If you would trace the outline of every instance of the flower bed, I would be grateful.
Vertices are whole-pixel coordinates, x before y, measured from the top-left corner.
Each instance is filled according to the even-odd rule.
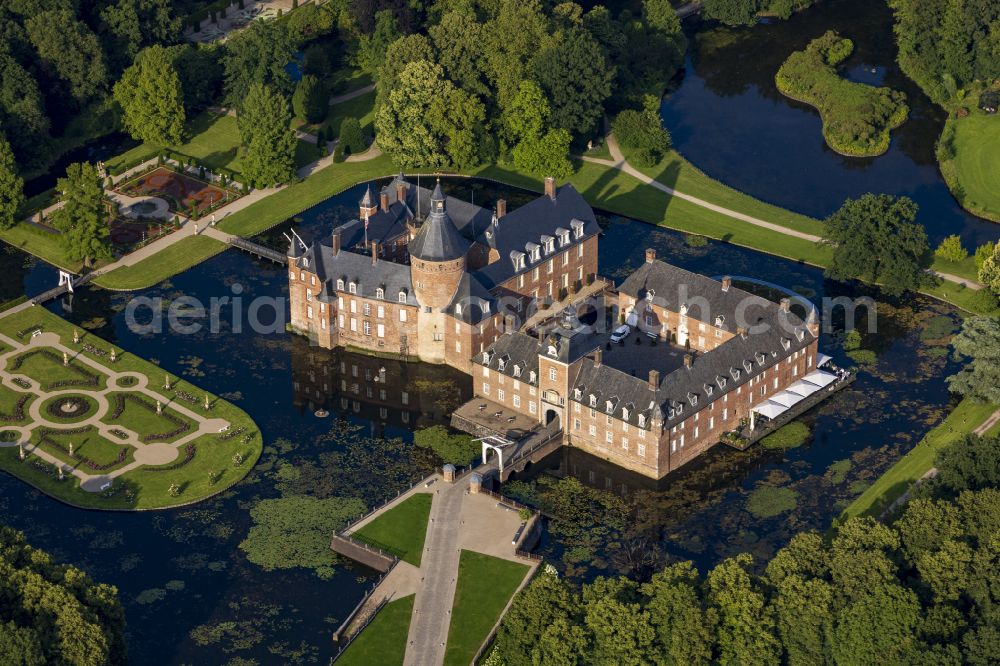
[[[50,390],[66,387],[85,386],[92,386],[96,387],[100,385],[100,376],[74,364],[64,365],[63,360],[54,352],[48,349],[34,349],[16,357],[7,370],[13,372],[19,370],[27,359],[39,354],[81,376],[81,380],[65,379],[49,383],[45,387]]]
[[[116,460],[105,464],[100,464],[76,452],[71,455],[68,448],[50,436],[54,434],[64,435],[81,434],[95,431],[90,425],[73,429],[61,430],[44,429],[39,432],[39,444],[45,444],[61,451],[68,457],[79,462],[90,470],[99,472],[108,470],[124,463],[128,456],[129,448],[121,448]]]
[[[5,422],[9,423],[23,421],[26,417],[24,407],[30,399],[31,395],[26,395],[21,397],[15,405],[13,412],[8,415],[0,414],[0,422]]]
[[[176,437],[190,430],[192,426],[187,422],[163,411],[158,416],[172,423],[176,426],[174,430],[168,432],[143,435],[140,439],[144,442],[155,441],[165,441]],[[120,418],[126,407],[126,401],[130,401],[137,405],[156,413],[156,406],[135,395],[127,393],[120,393],[114,395],[114,408],[109,418],[113,420]]]

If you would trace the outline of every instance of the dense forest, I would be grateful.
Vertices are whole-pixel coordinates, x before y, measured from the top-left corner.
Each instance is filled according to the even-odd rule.
[[[66,664],[76,666],[112,666],[126,663],[126,647],[123,633],[125,626],[124,614],[115,588],[104,584],[95,584],[86,574],[71,566],[55,564],[47,553],[33,548],[27,543],[23,534],[7,527],[0,526],[0,663],[39,666],[47,664]]]
[[[692,665],[716,663],[726,665],[906,664],[910,665],[993,664],[1000,651],[1000,584],[996,576],[1000,549],[1000,439],[971,437],[938,455],[938,477],[922,485],[901,512],[883,523],[871,518],[852,518],[828,535],[811,532],[798,534],[761,569],[747,553],[729,558],[703,576],[688,562],[672,563],[641,582],[625,578],[599,578],[577,590],[548,567],[516,599],[499,632],[490,666],[603,664],[612,665]]]

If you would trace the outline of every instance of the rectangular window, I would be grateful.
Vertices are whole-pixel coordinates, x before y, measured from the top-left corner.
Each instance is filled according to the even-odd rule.
[[[533,270],[533,281],[537,282],[539,278],[539,268],[536,266]]]
[[[557,372],[555,368],[550,368],[549,372],[549,376],[550,380],[555,381],[557,378]]]
[[[519,288],[524,286],[524,275],[523,273],[518,276],[518,286]]]
[[[513,397],[513,404],[516,408],[521,406],[521,398],[519,395],[515,394]]]
[[[352,314],[357,313],[357,302],[353,299],[352,298],[350,305],[350,311]]]
[[[505,393],[503,389],[499,389],[497,394],[498,400],[502,402],[503,401],[505,397]]]
[[[613,434],[611,431],[607,431],[606,434],[606,441],[609,445],[613,443]]]
[[[547,269],[547,273],[549,274],[553,273],[554,269],[554,260],[550,259],[548,263]]]
[[[456,353],[461,353],[461,342],[456,340],[455,345],[455,349]]]
[[[482,388],[482,392],[486,395],[490,395],[490,384],[487,382],[483,382]]]
[[[342,314],[338,316],[338,327],[342,329],[344,326],[344,315]]]
[[[563,259],[562,263],[564,266],[569,264],[569,253],[565,251],[562,255]]]
[[[532,402],[529,402],[529,411],[531,414],[535,414],[537,410],[536,404],[534,401],[530,401]]]
[[[443,341],[443,333],[439,332],[434,332],[433,335],[433,340],[436,341]]]
[[[313,310],[312,306],[307,306],[307,317],[311,319],[312,317],[313,319]]]
[[[645,445],[640,443],[637,447],[637,452],[639,457],[645,457],[646,453],[646,449]]]
[[[345,309],[344,308],[344,302],[343,297],[338,297],[338,308],[341,310]]]
[[[380,318],[384,318],[385,316],[385,310],[384,306],[378,304],[377,309],[377,317]]]
[[[399,314],[399,319],[402,323],[407,321],[407,311],[404,309],[400,309]]]
[[[371,334],[371,325],[370,321],[364,319],[363,324],[363,333],[367,336]]]
[[[625,451],[629,449],[629,439],[626,437],[622,437],[621,444],[622,442],[622,447]]]
[[[490,369],[484,366],[483,369],[483,376],[485,377],[489,377],[490,373]]]
[[[364,303],[363,306],[363,313],[366,317],[371,315],[371,307],[370,303]]]
[[[352,317],[350,321],[350,330],[353,332],[357,332],[357,319]]]
[[[562,285],[563,289],[568,287],[568,282],[569,278],[568,274],[563,273],[562,278]]]
[[[385,329],[384,324],[380,323],[378,323],[376,327],[376,331],[377,337],[382,338],[386,337],[385,336]]]
[[[578,247],[577,252],[577,256],[582,258],[584,249],[582,242]]]
[[[589,428],[589,433],[592,437],[596,435],[596,426],[590,423]]]

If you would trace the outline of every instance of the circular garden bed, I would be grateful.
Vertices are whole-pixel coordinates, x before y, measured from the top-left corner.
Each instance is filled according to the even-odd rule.
[[[80,395],[63,395],[48,400],[43,407],[43,414],[50,419],[60,422],[77,422],[85,419],[94,414],[96,410],[96,403],[93,399]]]

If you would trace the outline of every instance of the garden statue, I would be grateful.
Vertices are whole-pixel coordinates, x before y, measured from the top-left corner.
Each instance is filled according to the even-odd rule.
[[[68,452],[70,457],[73,457],[74,453],[74,448],[72,443],[69,443],[68,448]]]
[[[74,344],[79,344],[80,339],[80,335],[78,330],[74,328],[73,334],[73,338]]]
[[[68,353],[64,351],[63,354],[63,365],[68,367],[69,363],[69,358]]]
[[[115,349],[113,347],[110,351],[110,359],[112,363],[116,362],[117,358],[117,354]]]
[[[170,390],[171,388],[170,378],[167,374],[165,377],[165,382],[164,387],[166,390]]]
[[[58,478],[61,482],[64,478],[64,473],[63,469],[61,465],[57,464],[56,466],[58,471]]]
[[[204,400],[204,406],[205,410],[209,410],[210,408],[210,401],[209,396],[206,392]]]
[[[22,443],[18,443],[19,453],[19,459],[24,462],[25,456],[25,452],[24,447]]]
[[[162,415],[162,405],[161,403],[158,399],[156,402],[156,411],[157,415]]]

